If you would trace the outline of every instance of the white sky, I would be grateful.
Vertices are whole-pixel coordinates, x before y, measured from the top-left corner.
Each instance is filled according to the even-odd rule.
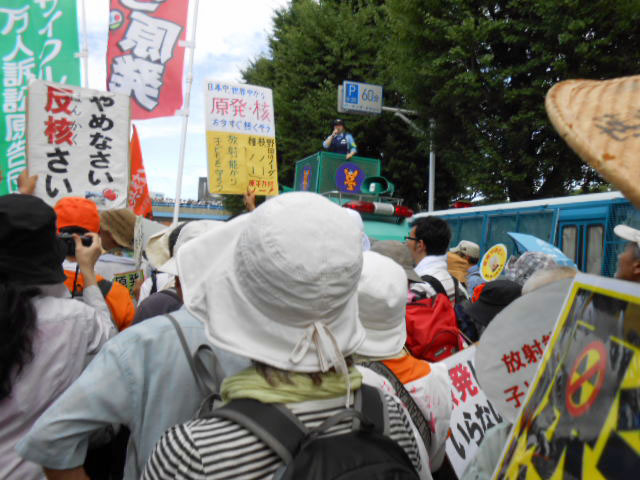
[[[289,4],[288,0],[200,0],[199,2],[190,114],[185,156],[182,198],[197,198],[197,187],[198,177],[207,175],[206,148],[205,144],[203,91],[206,78],[233,81],[241,81],[240,71],[261,54],[267,52],[267,37],[271,31],[274,11]],[[179,154],[182,117],[166,117],[157,119],[134,121],[141,139],[143,157],[150,190],[173,198],[175,193]],[[109,13],[109,0],[83,0],[87,7],[87,24],[89,51],[89,88],[106,90],[106,54]],[[188,58],[185,53],[185,71]],[[192,35],[188,29],[187,40]],[[191,23],[191,9],[188,16]],[[190,9],[195,2],[191,0]]]

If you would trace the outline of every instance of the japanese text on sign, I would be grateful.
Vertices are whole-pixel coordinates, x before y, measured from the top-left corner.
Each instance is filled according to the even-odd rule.
[[[0,49],[0,56],[2,60],[2,69],[0,73],[2,93],[2,109],[0,125],[0,195],[17,191],[17,178],[26,165],[26,103],[28,83],[31,79],[40,79],[65,83],[79,84],[80,78],[80,64],[75,55],[78,51],[77,19],[75,2],[60,2],[49,0],[41,0],[30,2],[22,0],[4,0],[0,9],[0,31],[3,40]],[[65,130],[63,125],[52,125],[51,129],[69,135]]]
[[[211,193],[243,194],[248,187],[263,195],[274,195],[278,194],[275,129],[273,114],[272,93],[270,89],[249,85],[237,85],[220,82],[210,81],[206,83],[205,96],[206,100],[205,113],[209,170],[209,186]]]
[[[451,392],[453,407],[450,423],[450,434],[446,444],[447,455],[458,477],[462,475],[468,463],[474,458],[487,430],[502,422],[503,418],[496,410],[479,386],[475,373],[474,359],[475,347],[470,347],[444,360],[449,372],[452,388]]]
[[[180,39],[184,40],[188,5],[188,1],[164,0],[143,1],[135,0],[111,0],[108,54],[108,90],[130,95],[133,100],[133,118],[139,119],[173,115],[182,106],[182,77],[184,53],[184,47],[178,44]]]
[[[640,400],[640,297],[633,283],[579,274],[572,285],[569,298],[561,315],[545,356],[532,383],[504,450],[494,478],[556,478],[575,479],[608,478],[636,478],[640,452],[640,426],[636,408]]]
[[[80,196],[93,199],[100,207],[118,208],[126,206],[129,167],[128,156],[129,109],[128,96],[37,81],[30,84],[28,107],[29,114],[28,143],[29,149],[28,154],[30,174],[39,174],[36,194],[53,206],[59,198],[67,196]]]

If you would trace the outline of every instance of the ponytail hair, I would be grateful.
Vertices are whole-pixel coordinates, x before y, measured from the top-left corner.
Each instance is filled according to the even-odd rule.
[[[31,299],[40,293],[39,289],[33,286],[25,286],[11,283],[4,279],[0,279],[0,402],[11,395],[13,381],[21,371],[33,358],[33,350],[32,345],[34,332],[36,327],[37,315]]]

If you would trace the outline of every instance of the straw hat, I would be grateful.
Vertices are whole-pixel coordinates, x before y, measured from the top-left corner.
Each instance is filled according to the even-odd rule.
[[[215,345],[226,350],[287,371],[302,372],[326,371],[335,366],[341,373],[346,373],[344,357],[353,354],[365,339],[365,332],[358,319],[357,287],[362,268],[361,238],[359,229],[345,210],[320,195],[304,192],[294,192],[278,196],[265,202],[252,212],[226,222],[183,245],[176,254],[185,305],[189,311],[206,324],[208,338]]]
[[[390,258],[375,252],[369,251],[363,253],[363,270],[358,286],[358,303],[360,320],[366,331],[366,339],[356,352],[361,355],[373,357],[386,357],[394,355],[401,351],[406,341],[405,307],[407,300],[407,277],[403,268]]]
[[[112,236],[114,240],[119,246],[130,249],[134,249],[134,235],[136,220],[136,215],[130,210],[126,208],[121,209],[103,210],[100,214],[100,223],[101,229],[109,232]]]
[[[558,132],[583,161],[593,167],[608,181],[615,185],[636,207],[640,207],[640,169],[638,152],[640,151],[640,129],[637,115],[640,110],[640,75],[603,81],[583,80],[567,80],[554,85],[547,94],[545,104],[550,120]]]

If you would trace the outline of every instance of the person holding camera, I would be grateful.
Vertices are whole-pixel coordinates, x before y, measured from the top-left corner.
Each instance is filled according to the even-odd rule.
[[[83,296],[86,282],[77,262],[74,249],[75,245],[69,235],[80,235],[83,242],[88,243],[100,233],[100,216],[96,204],[91,200],[80,197],[66,197],[59,200],[54,207],[57,217],[57,225],[61,240],[65,241],[67,246],[66,257],[63,267],[67,278],[65,284],[74,298]],[[127,288],[118,282],[109,281],[100,275],[96,275],[98,286],[103,295],[111,313],[115,326],[121,331],[132,325],[135,315],[135,306]]]
[[[347,161],[357,153],[357,147],[353,137],[350,133],[346,132],[344,121],[340,119],[336,119],[333,123],[333,131],[330,136],[327,137],[323,143],[323,147],[330,152],[336,153],[345,154]]]
[[[84,246],[77,235],[73,237],[79,270],[84,278],[84,303],[71,299],[64,284],[65,276],[62,265],[67,248],[56,235],[56,217],[53,209],[35,196],[16,194],[0,196],[0,478],[40,478],[43,472],[39,466],[21,458],[15,450],[16,443],[28,432],[35,421],[80,374],[84,368],[107,340],[117,333],[111,321],[109,310],[98,288],[94,267],[101,253],[100,238],[95,234],[90,232],[91,246]]]

